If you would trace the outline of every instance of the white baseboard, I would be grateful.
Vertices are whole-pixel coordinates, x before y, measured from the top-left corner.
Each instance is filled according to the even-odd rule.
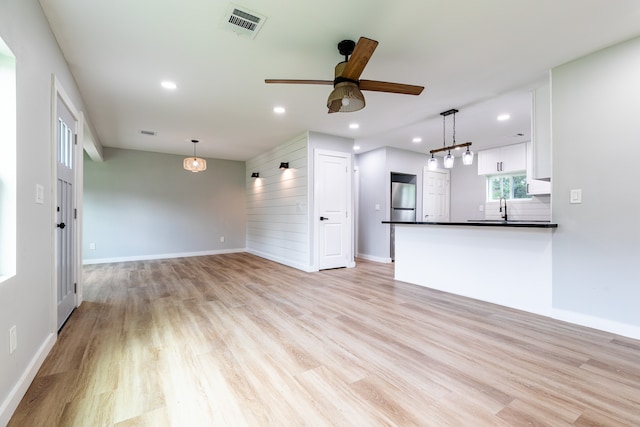
[[[246,252],[287,266],[301,270],[305,272],[316,272],[319,270],[315,267],[310,265],[306,265],[286,259],[266,253],[249,249]]]
[[[356,258],[360,258],[365,260],[383,263],[391,263],[392,261],[391,257],[386,258],[382,257],[378,257],[366,254],[359,253]]]
[[[51,350],[56,341],[57,337],[57,333],[51,333],[45,340],[29,364],[16,384],[0,407],[0,426],[6,426],[9,422],[12,416],[28,389],[47,356]]]
[[[83,265],[110,263],[136,261],[140,261],[164,259],[191,257],[214,255],[223,254],[246,252],[246,248],[239,248],[237,249],[213,250],[209,251],[191,252],[160,254],[144,255],[124,257],[119,257],[95,259],[83,259]]]
[[[635,339],[640,339],[640,326],[631,325],[597,317],[570,311],[558,309],[552,309],[551,317],[560,320],[579,325],[589,327],[623,336]]]

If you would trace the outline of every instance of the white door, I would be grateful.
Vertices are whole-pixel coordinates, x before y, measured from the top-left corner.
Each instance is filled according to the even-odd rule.
[[[352,219],[350,214],[351,198],[351,158],[350,154],[319,150],[314,151],[315,184],[314,189],[315,197],[318,244],[318,263],[319,269],[326,269],[344,267],[349,266],[352,243]]]
[[[430,222],[447,222],[450,218],[449,205],[450,207],[450,176],[448,170],[438,170],[432,171],[425,167],[423,175],[423,221]]]
[[[74,197],[74,174],[76,127],[76,122],[64,103],[58,98],[57,105],[58,118],[57,123],[57,184],[56,229],[57,311],[57,326],[59,330],[76,306],[76,299],[74,273],[74,236],[75,232],[74,209],[75,204]]]

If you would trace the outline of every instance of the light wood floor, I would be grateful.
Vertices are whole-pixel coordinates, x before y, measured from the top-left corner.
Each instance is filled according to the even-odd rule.
[[[357,267],[307,274],[245,253],[181,259],[85,266],[85,303],[73,314],[12,419],[9,426],[389,426],[504,426],[537,425],[640,426],[640,342],[392,280],[393,265],[359,261]]]

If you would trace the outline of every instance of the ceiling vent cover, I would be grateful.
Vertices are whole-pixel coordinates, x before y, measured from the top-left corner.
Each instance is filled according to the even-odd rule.
[[[231,3],[226,14],[224,24],[226,28],[240,35],[253,39],[261,28],[266,20],[265,16],[258,14],[243,7]]]

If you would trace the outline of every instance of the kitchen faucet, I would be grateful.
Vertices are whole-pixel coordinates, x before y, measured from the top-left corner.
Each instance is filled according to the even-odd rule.
[[[501,197],[499,201],[500,205],[499,212],[503,213],[502,202],[504,199],[504,214],[500,216],[506,221],[508,221],[507,206],[507,202],[506,198],[502,197]]]

